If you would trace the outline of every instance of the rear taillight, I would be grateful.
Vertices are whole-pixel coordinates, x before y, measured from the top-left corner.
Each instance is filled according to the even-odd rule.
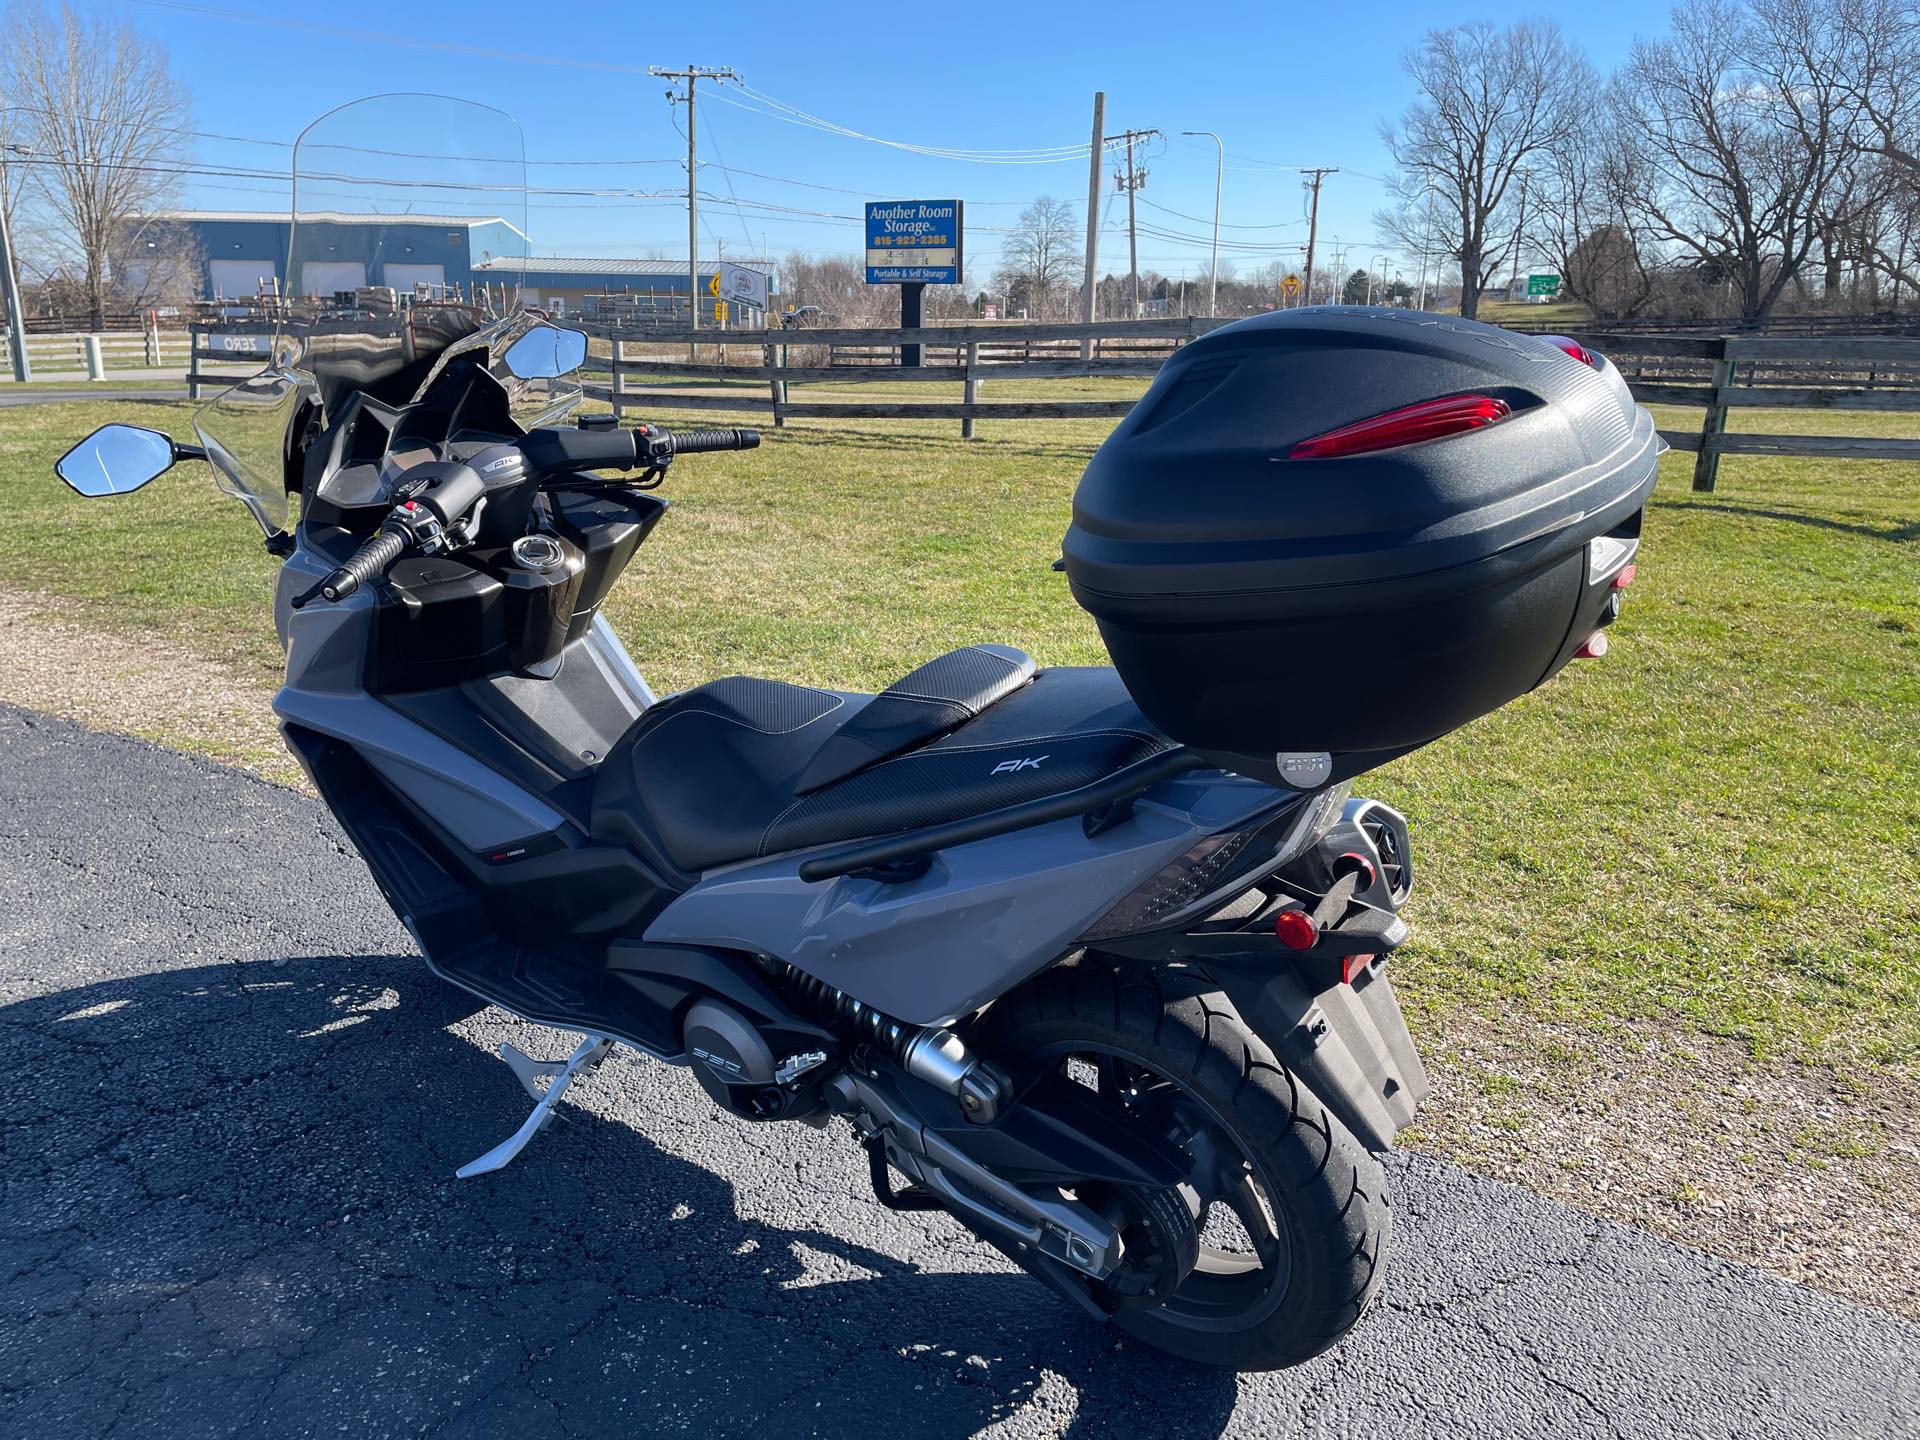
[[[1543,338],[1571,357],[1592,368],[1599,369],[1602,362],[1599,356],[1582,345],[1571,337],[1559,335],[1550,335]]]
[[[1422,402],[1359,421],[1297,443],[1289,453],[1292,459],[1336,458],[1374,452],[1437,439],[1493,425],[1513,413],[1507,401],[1486,395],[1469,394]]]

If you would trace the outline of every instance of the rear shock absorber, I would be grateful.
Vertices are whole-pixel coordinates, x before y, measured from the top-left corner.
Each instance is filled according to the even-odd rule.
[[[958,1035],[943,1027],[922,1027],[903,1023],[787,963],[775,961],[775,969],[791,994],[823,1019],[850,1028],[859,1039],[879,1049],[909,1074],[957,1097],[968,1120],[989,1124],[998,1117],[1011,1089],[1008,1079],[995,1067],[972,1053]]]

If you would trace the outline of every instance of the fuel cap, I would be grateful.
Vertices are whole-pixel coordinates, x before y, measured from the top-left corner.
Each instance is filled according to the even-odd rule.
[[[547,572],[561,567],[565,561],[565,552],[559,540],[549,535],[536,533],[523,536],[512,543],[511,552],[516,564],[525,569],[538,572]]]

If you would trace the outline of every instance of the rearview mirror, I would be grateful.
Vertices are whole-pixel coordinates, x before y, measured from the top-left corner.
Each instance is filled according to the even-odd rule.
[[[73,447],[55,463],[56,473],[76,492],[89,498],[135,491],[171,468],[179,453],[169,436],[156,431],[118,423],[102,426]]]
[[[583,365],[587,354],[587,337],[583,332],[543,325],[528,332],[508,347],[503,358],[510,373],[520,379],[550,379],[565,375]]]

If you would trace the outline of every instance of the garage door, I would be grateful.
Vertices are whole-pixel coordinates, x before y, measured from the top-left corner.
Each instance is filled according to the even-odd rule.
[[[433,286],[433,293],[439,293],[445,286],[445,268],[443,264],[407,263],[388,263],[383,266],[383,283],[401,294],[410,294],[418,283]]]
[[[303,263],[299,293],[306,296],[326,297],[340,291],[356,290],[366,284],[365,267],[362,262],[329,262],[309,261]]]
[[[209,262],[212,298],[235,299],[250,298],[270,289],[278,271],[272,260],[216,259]]]

